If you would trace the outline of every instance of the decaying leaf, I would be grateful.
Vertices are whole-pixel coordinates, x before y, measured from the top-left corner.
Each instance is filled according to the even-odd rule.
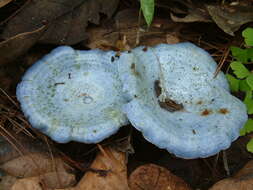
[[[176,22],[215,22],[226,34],[234,35],[234,32],[238,30],[243,24],[253,21],[253,7],[249,0],[248,3],[243,2],[237,2],[229,4],[230,3],[218,4],[208,4],[204,1],[198,1],[198,3],[191,1],[192,0],[184,1],[173,0],[169,1],[168,5],[166,4],[168,8],[171,12],[171,19]],[[163,7],[167,1],[159,0]],[[175,15],[179,13],[180,17]]]
[[[154,164],[148,164],[139,167],[134,171],[131,174],[129,178],[129,186],[131,190],[144,190],[142,189],[149,190],[190,190],[191,188],[180,178],[174,175],[168,170],[162,167],[158,166]]]
[[[249,161],[234,177],[229,178],[222,180],[218,182],[214,185],[209,190],[247,190],[252,190],[253,188],[253,161]]]
[[[43,184],[40,183],[40,179],[38,178],[26,178],[24,179],[18,180],[11,188],[11,190],[22,190],[20,189],[27,190],[42,190],[46,188],[43,188]]]
[[[14,0],[0,0],[0,8],[6,5],[12,1]]]
[[[138,20],[138,10],[127,9],[120,12],[115,16],[113,25],[111,24],[107,26],[93,27],[88,28],[87,31],[89,34],[89,39],[88,44],[84,44],[92,49],[99,48],[105,50],[125,50],[136,47],[137,43],[135,42],[139,41],[139,45],[144,45],[151,46],[156,45],[162,43],[176,43],[180,41],[174,28],[180,28],[180,25],[175,23],[170,22],[166,19],[154,19],[148,31],[144,30],[140,31],[142,26],[145,22],[141,22],[139,27]]]
[[[41,144],[38,140],[30,138],[23,134],[22,133],[16,134],[12,131],[13,135],[11,139],[14,144],[10,144],[8,140],[0,136],[0,171],[3,171],[5,175],[3,177],[4,182],[0,185],[4,185],[10,187],[15,181],[14,189],[24,189],[23,187],[35,188],[34,184],[38,183],[38,189],[42,183],[45,188],[65,188],[74,185],[76,182],[73,168],[63,161],[61,157],[53,155],[55,149],[48,151],[49,147],[45,144]],[[13,180],[17,178],[19,179],[17,181]],[[12,146],[17,146],[15,148]]]
[[[32,47],[42,35],[46,29],[45,25],[33,31],[21,33],[6,40],[2,42],[0,42],[0,64],[8,63],[9,62],[15,59],[19,56],[25,53],[28,49]]]
[[[0,189],[3,190],[10,190],[14,183],[16,182],[17,178],[9,175],[3,175],[5,176],[0,176]]]
[[[46,173],[40,176],[27,178],[19,179],[14,183],[11,189],[12,190],[22,190],[20,189],[27,190],[33,190],[35,189],[42,190],[50,188],[51,189],[69,187],[75,183],[75,176],[72,174],[71,174],[64,172],[53,172],[49,173]]]
[[[122,152],[117,151],[114,149],[110,147],[103,148],[99,146],[100,148],[100,152],[96,157],[91,166],[91,171],[88,171],[85,175],[77,185],[76,187],[69,189],[70,188],[64,190],[129,190],[127,179],[126,156],[126,154]]]
[[[251,5],[244,6],[239,4],[235,6],[233,6],[209,5],[205,5],[214,22],[225,32],[231,35],[234,35],[234,32],[238,30],[243,24],[253,21],[253,6]]]
[[[57,171],[59,172],[62,171],[66,171],[71,169],[72,168],[65,163],[59,158],[54,158],[52,159],[51,157],[41,153],[32,153],[30,154],[24,155],[4,163],[0,165],[0,169],[1,169],[10,175],[18,177],[28,177],[37,176],[45,173]]]
[[[77,43],[83,40],[87,37],[85,33],[86,25],[90,22],[97,24],[99,23],[99,12],[106,14],[109,18],[113,13],[116,8],[117,8],[118,0],[71,0],[73,1],[65,0],[58,1],[50,0],[34,0],[32,1],[27,1],[27,2],[19,13],[14,16],[7,24],[1,36],[3,39],[7,39],[22,33],[25,33],[37,30],[44,25],[48,27],[46,31],[43,35],[38,41],[45,43],[60,44],[65,44],[69,45]]]
[[[186,15],[187,16],[180,18],[182,17],[179,17],[175,16],[172,12],[170,15],[171,19],[175,22],[183,22],[187,23],[192,22],[213,22],[209,19],[211,18],[205,17],[204,17],[201,15],[195,12],[190,12],[190,13]]]
[[[4,137],[0,136],[0,165],[1,165],[10,161],[23,155],[34,153],[38,153],[43,155],[47,155],[48,150],[48,146],[47,146],[43,143],[37,140],[27,136],[27,134],[20,133],[16,133],[15,130],[12,130],[8,129],[12,137],[8,136],[8,140],[6,139],[7,137]],[[18,113],[16,113],[16,116],[18,116]],[[13,141],[15,142],[11,144],[10,142],[14,142]],[[54,152],[53,149],[52,152]]]

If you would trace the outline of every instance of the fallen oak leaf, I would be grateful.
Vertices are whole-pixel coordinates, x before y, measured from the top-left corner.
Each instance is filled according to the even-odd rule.
[[[20,189],[27,190],[43,190],[45,189],[41,183],[39,178],[27,178],[18,180],[17,181],[11,188],[11,190],[22,190]]]
[[[191,190],[191,188],[180,178],[174,175],[168,170],[162,167],[158,166],[154,164],[148,164],[141,166],[134,170],[131,174],[129,178],[129,185],[131,190],[144,190],[142,189],[149,190]]]
[[[227,178],[220,181],[213,185],[209,190],[228,190],[226,189],[233,190],[252,190],[253,188],[253,160],[251,160],[233,177]]]
[[[46,30],[46,26],[43,26],[33,31],[29,32],[22,33],[12,37],[4,41],[0,42],[0,64],[4,64],[10,62],[14,60],[18,57],[22,55],[29,49],[33,46]]]
[[[71,167],[64,162],[61,158],[54,158],[54,161],[50,156],[43,154],[45,153],[31,153],[11,160],[0,165],[0,169],[4,171],[8,174],[17,177],[31,177],[40,175],[45,173],[57,171],[59,172],[62,171],[66,171],[71,170]]]
[[[99,12],[106,14],[110,18],[118,5],[118,0],[72,0],[74,1],[63,0],[59,2],[52,0],[33,0],[28,3],[22,10],[9,21],[3,32],[1,36],[2,38],[7,39],[18,34],[34,30],[46,24],[48,28],[44,35],[38,40],[43,43],[60,44],[64,44],[71,45],[79,42],[87,38],[85,32],[88,22],[91,22],[95,24],[99,24]]]
[[[225,32],[230,35],[234,36],[234,32],[238,30],[242,25],[253,21],[253,10],[252,12],[253,6],[251,5],[242,5],[238,4],[238,5],[231,6],[225,5],[227,6],[215,5],[206,5],[206,7],[210,15],[215,23]]]
[[[253,13],[252,11],[253,7],[251,2],[244,1],[231,3],[226,3],[222,4],[218,3],[214,4],[209,4],[203,1],[199,1],[197,4],[191,1],[183,1],[173,0],[168,3],[169,4],[168,9],[173,13],[170,13],[172,20],[176,22],[213,22],[226,33],[233,36],[235,31],[237,31],[242,25],[253,21]],[[167,1],[161,1],[163,7]],[[180,14],[180,17],[177,17],[176,14]],[[183,14],[186,17],[182,17]]]
[[[52,155],[56,150],[49,147],[39,141],[32,139],[21,133],[20,132],[17,136],[14,132],[12,139],[15,139],[16,147],[14,149],[13,144],[9,144],[10,142],[6,139],[0,136],[0,171],[2,171],[6,174],[10,176],[14,176],[18,178],[22,177],[22,179],[18,179],[15,183],[18,189],[23,189],[22,185],[37,182],[44,185],[46,189],[49,188],[53,189],[56,188],[65,188],[74,185],[76,182],[74,174],[71,174],[74,172],[73,168],[68,165],[61,157]],[[4,186],[7,183],[9,178],[4,178],[5,182]],[[16,149],[20,149],[20,152],[17,152]]]
[[[47,189],[63,188],[67,188],[71,186],[75,183],[75,176],[72,174],[71,174],[64,172],[52,172],[50,173],[46,173],[40,176],[27,178],[20,179],[16,180],[16,181],[11,188],[11,190],[19,190],[21,189],[26,190],[30,190],[39,189],[44,190],[43,187]],[[60,182],[57,181],[61,180],[60,181]]]
[[[13,185],[17,179],[18,178],[8,175],[1,175],[1,172],[0,174],[0,189],[3,190],[10,190]]]
[[[126,154],[122,152],[117,151],[111,147],[107,147],[103,148],[99,145],[98,144],[100,151],[93,162],[91,166],[92,169],[86,172],[84,176],[76,186],[72,188],[65,189],[66,190],[102,190],[100,189],[107,190],[129,190],[127,179],[126,156]]]

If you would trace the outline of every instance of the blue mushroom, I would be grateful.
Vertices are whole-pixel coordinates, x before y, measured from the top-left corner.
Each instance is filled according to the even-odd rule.
[[[99,50],[77,51],[65,46],[57,48],[32,66],[25,74],[17,88],[17,97],[21,104],[21,108],[32,125],[58,142],[66,142],[73,140],[88,143],[96,143],[116,132],[122,125],[126,125],[129,120],[134,127],[142,132],[147,140],[161,148],[165,149],[179,157],[188,158],[208,157],[228,148],[232,142],[238,138],[239,132],[248,118],[245,105],[238,99],[230,94],[228,83],[223,73],[219,73],[217,77],[213,76],[217,66],[215,62],[209,54],[202,49],[190,43],[180,43],[173,45],[163,44],[153,47],[138,47],[129,52],[122,52],[120,56],[113,51],[105,52]]]
[[[126,103],[126,99],[122,95],[122,86],[117,72],[117,67],[113,60],[116,52],[104,52],[99,50],[81,51],[76,51],[71,48],[66,46],[62,46],[57,48],[29,68],[18,85],[16,93],[22,109],[25,115],[29,120],[33,127],[38,129],[49,136],[54,140],[58,142],[63,143],[73,140],[88,143],[96,143],[104,139],[114,133],[123,125],[128,123],[126,116],[121,110],[122,105]]]
[[[188,159],[201,157],[202,158],[216,154],[221,150],[227,149],[233,141],[237,139],[239,135],[239,131],[243,126],[247,119],[247,114],[245,105],[238,99],[230,94],[228,83],[223,73],[214,78],[214,73],[216,69],[216,63],[209,54],[202,49],[190,43],[180,43],[175,45],[161,44],[155,47],[138,47],[130,52],[123,52],[118,62],[118,67],[119,75],[123,84],[123,90],[129,102],[123,106],[123,110],[134,127],[142,132],[145,138],[152,143],[161,148],[165,149],[179,157]]]

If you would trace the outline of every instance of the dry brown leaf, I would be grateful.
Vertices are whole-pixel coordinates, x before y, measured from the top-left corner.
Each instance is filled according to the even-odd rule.
[[[147,164],[137,168],[137,169],[132,172],[129,178],[129,186],[131,190],[183,190],[191,190],[191,188],[180,178],[174,175],[168,170],[162,167],[158,166],[154,164]]]
[[[14,0],[0,0],[0,8],[6,5],[12,1]]]
[[[22,33],[21,33],[6,40],[2,42],[0,42],[0,64],[8,63],[9,62],[15,59],[19,56],[23,55],[26,51],[34,45],[44,32],[46,28],[47,27],[43,26],[33,31]]]
[[[227,3],[227,0],[224,4],[219,3],[215,4],[208,4],[204,1],[196,1],[186,0],[188,1],[172,0],[170,1],[158,0],[158,6],[165,7],[170,10],[171,19],[176,22],[213,22],[217,24],[219,28],[221,28],[226,34],[234,35],[234,32],[238,30],[243,24],[253,21],[253,7],[252,2],[248,1],[235,1],[231,3]],[[178,16],[175,15],[178,14]]]
[[[8,137],[8,140],[0,136],[0,165],[5,163],[16,158],[29,153],[40,153],[44,155],[47,155],[48,150],[48,146],[41,142],[28,136],[27,134],[21,133],[17,133],[15,132],[17,131],[8,129],[9,134],[11,134],[12,138],[9,136],[5,136]],[[18,116],[16,112],[15,116]],[[12,144],[9,143],[12,142]]]
[[[76,187],[70,189],[71,190],[129,190],[127,179],[126,156],[126,154],[122,152],[117,151],[114,149],[110,147],[105,147],[107,148],[100,148],[101,152],[97,155],[91,166],[91,167],[93,171],[88,171],[78,184]]]
[[[119,152],[110,147],[106,147],[99,153],[94,161],[90,167],[96,170],[103,170],[105,171],[105,175],[101,175],[101,173],[91,172],[87,172],[83,178],[79,183],[76,188],[76,190],[102,190],[100,189],[107,190],[129,190],[127,180],[127,176],[126,157],[125,153]]]
[[[10,190],[14,183],[16,182],[17,178],[12,176],[6,175],[1,177],[0,178],[0,189],[3,190]]]
[[[18,177],[28,177],[37,176],[45,173],[57,171],[59,172],[62,171],[70,170],[71,168],[60,158],[52,158],[42,153],[32,153],[30,154],[24,155],[4,163],[0,165],[0,169],[1,169],[10,175]]]
[[[222,180],[213,185],[209,190],[252,190],[253,188],[253,160],[251,161],[249,161],[237,174],[233,177]]]
[[[63,188],[67,188],[74,184],[75,182],[75,177],[73,174],[69,174],[65,172],[52,172],[50,173],[46,173],[42,175],[37,177],[33,177],[21,179],[17,180],[13,185],[11,189],[12,190],[29,190],[40,189],[44,190],[44,188],[48,189]]]
[[[51,188],[64,188],[69,187],[75,185],[76,181],[75,179],[75,175],[65,172],[67,171],[58,172],[59,171],[55,172],[46,173],[43,175],[39,177],[40,181],[44,183],[46,187]]]
[[[180,25],[175,23],[170,22],[166,19],[155,19],[150,27],[147,31],[141,29],[142,22],[139,27],[138,20],[138,10],[128,9],[120,12],[115,16],[114,23],[107,26],[95,27],[90,27],[86,30],[89,34],[89,41],[87,46],[92,49],[97,48],[105,50],[112,50],[110,49],[117,50],[124,50],[136,47],[138,45],[153,46],[162,43],[174,43],[180,41],[177,36],[175,29],[180,27]],[[139,40],[139,44],[135,43]],[[174,26],[177,25],[177,27]]]
[[[34,178],[28,178],[17,180],[15,184],[11,187],[11,190],[22,190],[20,189],[25,190],[44,190],[43,186],[44,185],[40,183],[40,179],[36,177],[32,177]]]
[[[88,22],[91,22],[97,24],[99,23],[99,13],[103,13],[110,17],[116,9],[118,4],[118,0],[71,0],[73,1],[65,0],[58,1],[52,0],[33,0],[27,2],[24,6],[7,24],[1,36],[3,39],[7,39],[21,33],[24,33],[36,30],[44,25],[48,25],[48,29],[40,39],[40,42],[46,43],[59,44],[65,44],[69,45],[77,43],[83,40],[87,37],[85,31]]]
[[[206,7],[214,22],[225,32],[233,36],[235,31],[236,31],[244,24],[253,21],[253,6],[247,5],[241,5],[239,4],[235,6],[231,6],[211,5],[206,5]]]

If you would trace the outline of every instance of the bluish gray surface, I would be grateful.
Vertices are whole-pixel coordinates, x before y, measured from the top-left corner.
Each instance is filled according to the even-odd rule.
[[[27,71],[17,89],[17,97],[21,104],[22,109],[32,126],[40,130],[58,142],[66,142],[73,140],[88,143],[96,143],[116,132],[119,127],[128,123],[126,115],[134,127],[141,131],[146,139],[161,148],[165,149],[179,157],[188,158],[209,157],[230,146],[231,142],[238,138],[240,129],[247,120],[247,114],[245,106],[240,100],[230,94],[227,80],[222,72],[214,79],[213,75],[216,69],[216,63],[207,52],[190,43],[182,43],[174,45],[162,44],[152,48],[139,47],[129,52],[122,52],[119,59],[113,51],[105,52],[99,50],[83,51],[76,51],[69,47],[59,47],[36,63]]]
[[[111,61],[116,52],[104,52],[99,50],[83,51],[76,51],[71,48],[66,46],[62,46],[57,48],[33,65],[25,74],[17,88],[17,97],[21,104],[21,107],[25,115],[33,126],[49,136],[54,140],[58,142],[67,142],[71,140],[89,143],[95,143],[100,141],[114,133],[118,130],[120,126],[127,124],[127,119],[121,110],[122,105],[126,102],[122,95],[122,87],[120,82],[115,63]]]
[[[131,51],[131,53],[123,52],[118,62],[119,75],[124,84],[123,91],[130,102],[124,105],[123,109],[133,126],[142,132],[144,136],[147,140],[161,148],[165,149],[179,157],[188,158],[208,157],[217,153],[221,150],[227,149],[234,140],[238,138],[240,129],[247,120],[247,114],[245,106],[240,100],[230,94],[227,80],[222,72],[215,78],[212,77],[216,69],[216,63],[208,53],[194,45],[190,43],[181,43],[174,45],[162,44],[152,48],[139,47]],[[160,87],[157,91],[157,85],[159,80]],[[173,104],[172,102],[167,100],[173,100]]]

